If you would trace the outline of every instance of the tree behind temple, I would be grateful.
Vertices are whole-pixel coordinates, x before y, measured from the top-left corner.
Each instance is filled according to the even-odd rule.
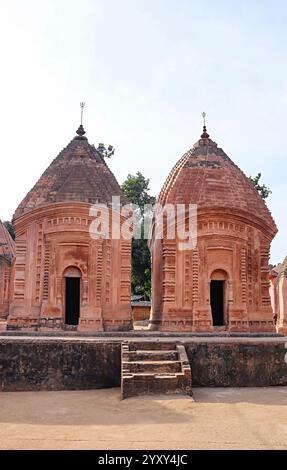
[[[11,222],[9,221],[4,221],[3,223],[13,240],[15,240],[15,230]]]
[[[259,172],[255,177],[251,177],[250,175],[249,179],[254,186],[257,190],[262,199],[266,200],[271,193],[272,193],[271,189],[266,186],[265,184],[261,185],[260,182],[261,177],[261,173]]]
[[[143,295],[145,299],[150,299],[151,293],[151,263],[150,252],[146,240],[142,238],[141,239],[132,239],[132,293],[134,294]],[[139,206],[142,216],[143,214],[145,204],[154,204],[157,199],[149,194],[149,179],[146,179],[139,171],[134,175],[129,174],[122,185],[122,190],[130,202]],[[142,225],[142,235],[143,233],[143,223]]]

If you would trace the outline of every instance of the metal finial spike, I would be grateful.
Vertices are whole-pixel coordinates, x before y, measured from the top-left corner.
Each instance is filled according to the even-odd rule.
[[[85,105],[85,103],[83,102],[80,103],[81,113],[81,124],[82,126],[83,116],[83,112]]]
[[[202,115],[204,123],[204,126],[206,126],[206,120],[205,122],[206,114],[207,113],[203,112]]]
[[[80,140],[87,140],[85,136],[84,138],[85,131],[82,123],[83,121],[83,112],[85,105],[85,103],[83,102],[80,103],[81,113],[81,122],[79,127],[77,131],[76,132],[78,136],[75,137],[75,139]]]
[[[209,138],[209,134],[207,133],[206,124],[206,113],[204,112],[202,113],[203,121],[203,134],[201,136],[202,139],[207,138]]]

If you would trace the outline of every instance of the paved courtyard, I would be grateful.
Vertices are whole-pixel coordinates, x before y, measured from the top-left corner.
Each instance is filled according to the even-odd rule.
[[[0,449],[143,449],[287,449],[287,386],[268,388],[243,388],[239,389],[207,388],[195,388],[193,399],[187,397],[153,396],[132,398],[122,401],[119,389],[109,389],[90,391],[40,392],[22,392],[0,393]]]

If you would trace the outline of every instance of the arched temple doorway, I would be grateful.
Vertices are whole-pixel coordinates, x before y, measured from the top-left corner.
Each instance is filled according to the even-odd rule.
[[[64,274],[65,284],[65,324],[70,325],[79,325],[80,309],[80,303],[81,281],[81,272],[78,268],[74,267],[70,267],[66,269]]]
[[[216,270],[211,274],[210,285],[210,303],[212,316],[213,326],[222,326],[226,324],[226,287],[228,278],[227,273],[223,270]]]

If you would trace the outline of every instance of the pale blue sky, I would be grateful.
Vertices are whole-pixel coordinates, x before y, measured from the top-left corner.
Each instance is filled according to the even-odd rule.
[[[0,0],[0,43],[1,65],[0,84],[1,106],[0,127],[2,135],[1,154],[0,217],[9,220],[18,204],[52,160],[73,137],[79,122],[79,101],[86,101],[84,123],[89,141],[96,144],[101,141],[116,146],[116,154],[108,163],[121,184],[127,174],[140,171],[150,179],[152,193],[157,194],[171,168],[184,152],[192,146],[201,133],[201,111],[208,112],[208,130],[212,137],[247,175],[262,172],[264,182],[274,190],[268,202],[280,231],[273,243],[271,261],[280,262],[286,254],[287,214],[286,186],[287,146],[285,142],[287,110],[287,2],[283,0],[200,0],[8,0]]]

